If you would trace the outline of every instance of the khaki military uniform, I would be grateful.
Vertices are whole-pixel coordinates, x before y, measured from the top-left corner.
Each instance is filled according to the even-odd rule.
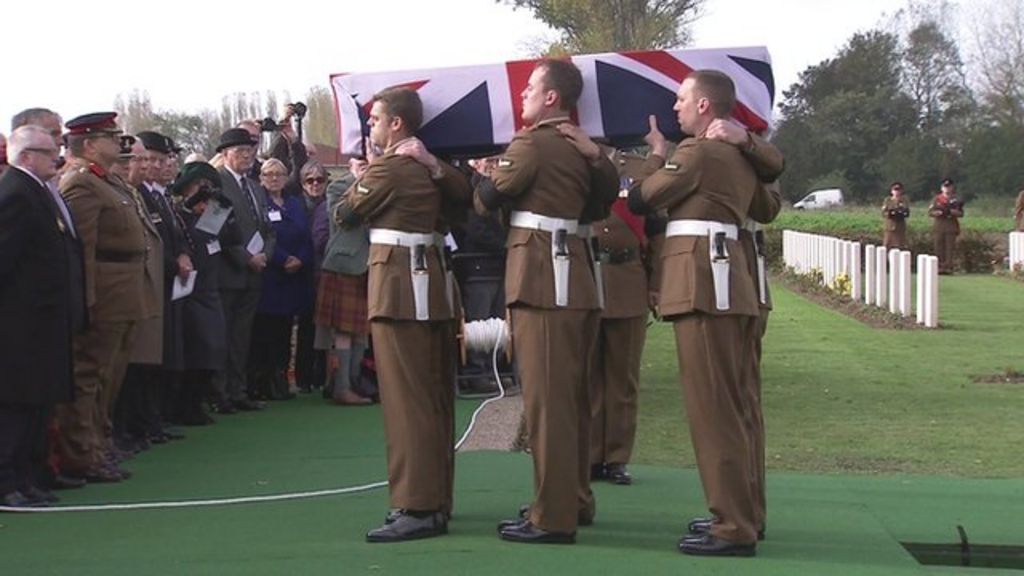
[[[95,164],[77,161],[65,173],[60,183],[60,191],[72,215],[83,246],[86,300],[90,321],[89,329],[74,337],[75,398],[71,404],[59,406],[57,412],[61,430],[60,451],[63,471],[71,473],[81,473],[100,464],[105,444],[103,431],[113,389],[121,383],[134,340],[135,324],[151,311],[147,309],[146,266],[152,247],[147,253],[147,226],[132,195],[122,187],[117,179]]]
[[[470,199],[469,183],[455,168],[442,164],[445,174],[438,180],[432,180],[427,169],[409,157],[393,154],[393,148],[370,164],[365,174],[350,187],[335,214],[343,227],[353,215],[370,226],[370,240],[368,280],[368,309],[388,447],[388,477],[391,507],[417,511],[450,511],[453,477],[452,456],[454,379],[451,368],[453,311],[450,305],[438,242],[433,240],[418,247],[388,243],[377,231],[386,230],[437,237],[434,232],[444,197]],[[412,275],[427,277],[428,289],[424,303],[428,316],[418,320]],[[410,272],[421,250],[423,269]]]
[[[599,301],[589,251],[580,235],[566,232],[560,266],[567,261],[567,291],[564,306],[558,303],[553,255],[562,233],[537,226],[516,225],[517,213],[575,222],[585,214],[597,220],[604,217],[618,190],[618,178],[613,164],[603,156],[592,166],[555,127],[569,118],[553,118],[517,134],[499,161],[492,178],[498,194],[507,197],[513,216],[508,237],[505,284],[506,302],[510,309],[512,340],[522,386],[527,427],[534,466],[534,498],[528,520],[546,532],[575,533],[578,517],[593,517],[596,508],[589,484],[589,411],[586,358],[595,341],[598,319]]]
[[[599,247],[598,256],[603,281],[604,301],[594,353],[591,360],[590,392],[590,464],[628,464],[631,459],[637,423],[638,395],[641,360],[647,330],[648,294],[647,244],[644,234],[644,219],[629,213],[624,196],[634,178],[639,177],[644,157],[620,155],[613,159],[620,174],[620,198],[614,203],[610,216],[591,225]]]
[[[890,196],[883,203],[881,210],[883,221],[883,245],[888,249],[897,249],[904,250],[908,249],[907,232],[907,224],[906,220],[909,216],[910,206],[908,201],[902,196],[898,199]]]
[[[954,195],[946,197],[940,193],[935,198],[929,208],[929,214],[933,219],[933,237],[935,254],[938,258],[939,273],[951,273],[955,266],[955,257],[956,239],[960,232],[959,219],[964,215],[962,204],[958,204],[958,208],[950,204],[954,201],[959,202],[958,198]]]
[[[752,200],[746,225],[740,231],[740,242],[746,254],[750,273],[757,289],[760,313],[752,330],[752,352],[747,363],[748,373],[743,379],[750,384],[747,389],[752,409],[749,421],[751,452],[751,491],[754,501],[754,524],[757,531],[764,531],[766,521],[765,430],[762,401],[762,379],[761,374],[762,340],[767,328],[768,317],[773,306],[766,275],[767,271],[764,237],[759,225],[773,221],[781,209],[781,193],[776,182],[759,189]]]
[[[711,529],[712,535],[733,543],[747,544],[756,542],[756,508],[750,485],[753,475],[751,426],[754,420],[749,365],[753,352],[753,332],[760,314],[759,299],[746,255],[736,235],[724,238],[721,245],[728,256],[728,307],[719,309],[712,269],[712,237],[707,234],[672,235],[673,222],[684,220],[713,222],[728,226],[742,227],[752,202],[761,185],[753,168],[736,147],[726,143],[691,138],[683,141],[662,168],[644,180],[641,189],[642,199],[654,209],[667,209],[671,220],[662,255],[661,315],[674,322],[681,384],[698,466],[708,506],[715,519]]]

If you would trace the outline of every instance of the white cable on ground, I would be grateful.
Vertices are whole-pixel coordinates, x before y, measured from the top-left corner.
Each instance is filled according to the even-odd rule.
[[[204,507],[295,500],[364,492],[388,486],[387,480],[362,485],[332,489],[271,495],[214,499],[94,505],[62,506],[39,508],[19,508],[0,506],[0,512],[35,513],[55,513],[163,509]],[[475,350],[492,350],[492,363],[495,378],[500,391],[499,395],[482,403],[474,412],[464,434],[456,444],[454,448],[457,452],[473,430],[479,413],[490,403],[505,397],[505,392],[497,367],[497,352],[507,346],[507,332],[504,319],[491,319],[467,323],[464,337],[469,348]]]

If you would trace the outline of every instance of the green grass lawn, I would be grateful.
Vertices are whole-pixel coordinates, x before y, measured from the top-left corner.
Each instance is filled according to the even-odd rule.
[[[786,229],[836,235],[881,234],[882,224],[880,209],[881,199],[878,206],[848,206],[838,209],[810,211],[784,210],[769,227],[775,229]],[[969,203],[965,215],[960,221],[963,232],[1006,233],[1014,229],[1014,219],[1008,215],[996,215],[987,210],[972,211]],[[914,202],[911,207],[911,217],[907,222],[910,231],[926,232],[931,230],[933,222],[927,214],[928,202]]]
[[[912,473],[980,477],[1024,477],[1024,461],[1019,457],[1024,440],[1024,385],[972,384],[971,377],[1024,369],[1024,284],[995,276],[967,275],[940,278],[940,330],[879,330],[823,308],[773,283],[775,306],[766,337],[763,370],[769,470],[857,473]],[[649,331],[642,376],[636,462],[691,466],[693,459],[677,377],[673,335],[669,324],[654,324]]]

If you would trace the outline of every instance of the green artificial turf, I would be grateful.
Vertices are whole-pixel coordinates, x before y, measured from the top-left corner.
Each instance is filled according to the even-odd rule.
[[[388,545],[364,543],[363,532],[380,523],[387,506],[386,490],[292,501],[188,509],[0,515],[0,554],[6,575],[118,575],[443,574],[755,574],[797,576],[806,574],[881,575],[923,574],[935,569],[919,566],[898,541],[955,543],[955,524],[965,524],[975,543],[1024,544],[1024,530],[1018,520],[1024,513],[1024,487],[1019,480],[963,480],[908,476],[891,477],[831,476],[786,473],[769,475],[768,540],[760,545],[757,559],[708,559],[683,556],[674,549],[688,517],[704,512],[699,480],[694,470],[652,466],[634,466],[634,486],[595,485],[599,513],[595,526],[580,529],[576,546],[532,546],[502,542],[495,535],[495,522],[512,514],[531,494],[531,468],[528,456],[514,453],[474,452],[457,457],[456,508],[449,535],[436,539]],[[169,471],[157,463],[169,455],[154,450],[135,461],[136,478],[116,488],[144,501],[167,499],[166,481],[191,486],[191,496],[207,496],[206,486],[220,485],[203,465],[181,465]],[[294,442],[293,460],[335,460],[338,478],[364,479],[345,469],[350,462],[319,451],[330,446],[322,442]],[[295,469],[283,465],[264,475],[275,485],[305,488]],[[178,445],[182,454],[202,455],[221,445],[212,438],[192,438]],[[233,462],[278,460],[253,443],[238,447]],[[98,502],[115,494],[90,487],[65,500]],[[253,441],[272,435],[297,441],[295,429],[256,428]],[[293,405],[298,411],[313,410],[306,421],[327,428],[323,413],[310,406]],[[237,424],[237,420],[223,424],[222,431]],[[374,445],[382,450],[382,437]]]

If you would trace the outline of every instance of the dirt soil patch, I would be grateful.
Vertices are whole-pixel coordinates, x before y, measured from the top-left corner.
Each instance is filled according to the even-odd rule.
[[[978,376],[971,379],[975,383],[998,384],[1024,384],[1024,373],[1014,370],[1009,370],[1005,372],[991,375]]]
[[[923,325],[916,324],[916,317],[904,317],[875,306],[870,306],[829,289],[810,278],[786,271],[773,273],[772,279],[784,285],[789,289],[822,306],[834,310],[874,328],[911,330],[924,329]],[[939,328],[943,327],[940,322]]]

